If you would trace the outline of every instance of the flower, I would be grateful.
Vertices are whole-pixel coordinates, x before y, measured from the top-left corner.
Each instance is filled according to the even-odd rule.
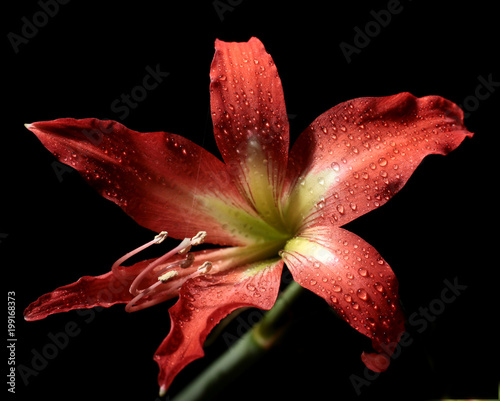
[[[138,310],[178,296],[177,302],[170,308],[171,331],[155,353],[160,368],[159,383],[163,394],[176,375],[190,362],[203,356],[203,342],[214,326],[234,309],[249,306],[269,310],[277,299],[282,268],[286,264],[296,282],[323,298],[351,326],[371,339],[375,353],[362,353],[362,359],[368,368],[378,372],[387,369],[391,355],[404,329],[404,317],[399,304],[397,279],[388,264],[374,248],[356,235],[342,228],[348,222],[384,204],[400,190],[427,154],[447,154],[472,134],[463,126],[463,113],[454,103],[437,96],[417,98],[407,92],[392,96],[359,98],[338,105],[320,115],[301,135],[289,152],[289,128],[281,82],[275,64],[258,39],[254,38],[245,43],[228,43],[217,40],[210,72],[211,109],[215,138],[224,162],[185,138],[165,132],[138,133],[112,121],[63,119],[26,125],[60,161],[74,167],[101,195],[117,204],[139,224],[159,233],[151,242],[117,260],[110,272],[96,277],[85,277],[41,297],[25,310],[25,319],[36,320],[62,311],[125,303],[128,311]],[[146,247],[161,242],[167,235],[183,241],[162,257],[124,266],[125,260]],[[208,242],[220,245],[217,249],[188,252],[191,247],[203,241],[205,235]]]

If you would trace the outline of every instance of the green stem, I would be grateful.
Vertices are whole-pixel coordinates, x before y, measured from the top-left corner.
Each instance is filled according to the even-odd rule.
[[[284,331],[286,327],[284,321],[292,304],[302,292],[302,287],[292,280],[285,290],[281,293],[272,309],[265,314],[261,321],[245,334],[232,346],[175,397],[173,401],[198,401],[211,399],[229,383],[239,376],[262,356],[271,347]]]

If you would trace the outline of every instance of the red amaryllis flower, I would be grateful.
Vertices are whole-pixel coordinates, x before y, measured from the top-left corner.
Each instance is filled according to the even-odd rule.
[[[112,121],[63,119],[26,125],[60,161],[74,167],[103,196],[117,204],[138,223],[160,234],[149,243],[119,259],[108,273],[95,277],[85,277],[41,297],[25,310],[26,320],[41,319],[51,314],[75,309],[126,303],[128,311],[138,310],[178,296],[178,301],[170,308],[171,330],[154,355],[160,367],[159,382],[163,394],[175,377],[187,364],[203,355],[202,343],[214,326],[231,311],[244,306],[271,309],[277,297],[284,262],[298,283],[326,300],[347,323],[371,339],[376,353],[362,353],[362,360],[373,371],[384,371],[395,346],[404,330],[404,318],[399,305],[397,279],[389,266],[373,247],[341,226],[384,204],[397,193],[427,154],[448,154],[470,134],[463,125],[463,113],[454,103],[437,96],[417,98],[408,93],[378,98],[358,98],[338,105],[319,116],[302,134],[289,152],[289,128],[281,82],[274,62],[257,38],[245,43],[227,43],[217,40],[210,75],[211,108],[215,137],[224,162],[185,138],[165,132],[138,133]],[[174,238],[183,239],[180,245],[160,258],[124,266],[126,258],[167,236],[164,230]],[[206,233],[207,242],[224,246],[217,249],[187,253],[190,247],[202,241]],[[92,135],[103,140],[88,141]]]

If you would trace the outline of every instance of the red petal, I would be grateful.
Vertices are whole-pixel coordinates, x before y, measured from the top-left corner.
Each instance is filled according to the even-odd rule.
[[[275,64],[261,42],[256,38],[252,38],[246,43],[228,43],[217,40],[215,44],[216,51],[211,67],[210,78],[211,108],[216,141],[223,157],[240,190],[261,214],[265,215],[260,208],[270,208],[275,206],[281,193],[281,187],[285,176],[289,144],[289,127],[281,82]],[[263,191],[267,192],[265,196],[257,193]]]
[[[218,274],[197,277],[186,282],[180,291],[180,297],[178,301],[169,311],[171,318],[171,331],[156,352],[155,359],[160,366],[159,383],[162,393],[166,391],[177,374],[188,364],[204,355],[203,344],[207,336],[216,324],[235,309],[248,306],[268,310],[273,306],[277,297],[283,263],[280,259],[256,263],[237,268],[230,272],[222,272]]]
[[[114,276],[112,272],[107,273],[96,277],[87,276],[81,277],[77,282],[60,287],[53,291],[42,296],[28,306],[24,312],[24,316],[27,321],[33,321],[43,319],[49,315],[56,313],[65,312],[76,309],[84,309],[99,306],[104,307],[108,307],[118,303],[127,303],[133,298],[129,292],[129,288],[131,284],[132,280]]]
[[[284,259],[294,278],[299,284],[325,299],[345,321],[361,333],[372,339],[373,347],[379,354],[363,354],[363,360],[370,369],[381,371],[387,369],[389,358],[404,331],[404,317],[399,304],[397,279],[389,266],[373,247],[354,234],[343,229],[330,227],[312,227],[298,237],[289,241],[283,254]]]
[[[454,103],[437,96],[417,98],[408,93],[402,93],[397,95],[378,98],[359,98],[340,104],[321,115],[304,131],[295,144],[290,154],[289,169],[287,179],[291,196],[289,207],[295,217],[295,227],[305,223],[324,224],[323,220],[340,226],[387,202],[406,182],[425,156],[432,154],[447,154],[458,146],[467,136],[472,137],[463,124],[463,112]],[[314,196],[299,193],[302,186],[306,191],[312,189]],[[321,190],[318,181],[324,186]]]
[[[27,126],[59,160],[77,169],[82,175],[101,195],[117,204],[140,224],[157,232],[167,230],[170,236],[177,238],[189,237],[202,230],[209,232],[208,242],[223,244],[242,244],[250,242],[241,226],[234,226],[234,215],[250,209],[239,193],[231,183],[224,164],[208,152],[185,138],[164,132],[143,133],[135,132],[116,122],[91,119],[61,119],[52,121],[34,123]],[[227,207],[235,211],[231,217],[226,211]]]
[[[70,311],[76,309],[84,309],[98,306],[109,307],[118,303],[127,303],[134,298],[128,290],[136,277],[149,265],[155,262],[156,258],[141,261],[130,266],[119,266],[117,276],[111,272],[95,277],[85,276],[73,283],[60,287],[53,291],[42,296],[28,306],[24,313],[25,319],[29,321],[42,319],[52,314]],[[180,288],[203,263],[208,260],[216,261],[213,266],[218,266],[219,258],[225,253],[231,256],[235,248],[224,248],[220,249],[205,250],[192,253],[195,259],[194,263],[189,267],[177,269],[178,275],[169,280],[156,290],[142,299],[141,303],[153,299],[159,303],[178,296]],[[152,271],[150,275],[144,278],[139,288],[147,288],[158,281],[158,272],[166,265],[185,259],[185,255],[176,255]]]

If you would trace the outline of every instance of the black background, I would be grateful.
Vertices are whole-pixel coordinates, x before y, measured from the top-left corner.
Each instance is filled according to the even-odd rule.
[[[220,15],[212,2],[161,2],[69,1],[15,52],[8,38],[9,31],[20,35],[24,23],[42,9],[36,1],[10,3],[4,30],[4,93],[2,147],[1,255],[8,291],[15,291],[17,300],[17,364],[31,367],[32,354],[50,342],[49,333],[61,333],[68,322],[75,322],[79,332],[36,376],[30,376],[27,387],[18,375],[16,393],[8,399],[114,399],[155,400],[157,396],[157,367],[152,354],[169,331],[168,303],[129,315],[119,306],[96,313],[92,321],[74,311],[27,324],[22,318],[22,310],[40,295],[86,275],[104,274],[118,257],[150,239],[152,233],[139,226],[113,204],[99,197],[74,171],[54,171],[54,158],[22,124],[61,117],[119,119],[110,104],[142,82],[146,66],[159,66],[170,75],[120,122],[137,131],[167,131],[186,136],[217,155],[209,113],[208,75],[215,37],[228,41],[247,41],[252,35],[260,38],[274,59],[282,79],[293,141],[318,114],[343,101],[360,96],[384,96],[407,90],[418,96],[439,94],[467,108],[466,126],[476,134],[448,156],[428,156],[398,195],[389,204],[351,223],[348,228],[372,244],[388,261],[399,279],[401,299],[408,317],[440,297],[447,278],[468,288],[421,332],[410,325],[412,344],[404,348],[386,373],[362,386],[358,397],[350,381],[351,374],[363,377],[362,350],[370,350],[370,341],[336,317],[321,299],[307,293],[293,313],[294,323],[285,338],[258,363],[222,393],[219,400],[250,399],[427,399],[445,397],[496,398],[498,374],[498,292],[497,195],[498,176],[496,138],[500,86],[493,87],[487,100],[472,100],[481,78],[500,81],[498,65],[498,14],[492,2],[440,2],[400,0],[402,9],[348,64],[339,46],[342,41],[352,44],[356,26],[362,29],[375,18],[369,11],[387,9],[387,1],[359,3],[235,1],[221,0],[218,4],[234,4]],[[207,351],[207,357],[191,364],[173,381],[170,398],[227,348],[222,336]],[[235,320],[225,331],[235,336],[242,326]],[[240,315],[244,322],[252,319],[251,311]]]

